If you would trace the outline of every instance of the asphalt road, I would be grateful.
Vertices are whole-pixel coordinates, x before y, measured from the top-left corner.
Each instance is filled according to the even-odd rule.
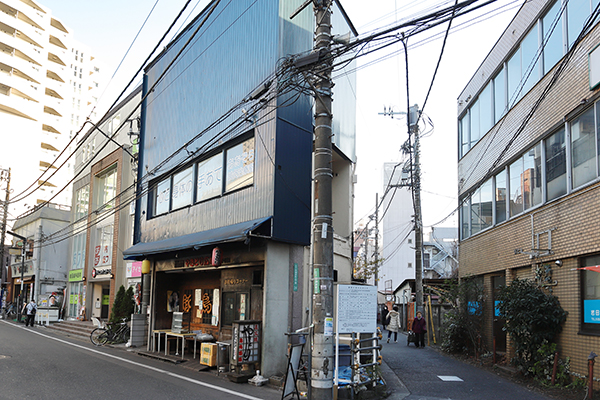
[[[413,344],[407,347],[405,334],[399,334],[398,343],[387,344],[383,339],[382,357],[387,365],[387,374],[386,381],[394,390],[394,394],[389,398],[395,400],[502,400],[549,400],[550,398],[531,391],[501,376],[465,363],[440,353],[428,347],[416,349]],[[387,338],[386,332],[383,338]]]
[[[267,386],[257,387],[247,384],[235,384],[210,372],[198,372],[193,364],[186,367],[143,357],[128,351],[107,347],[95,347],[90,343],[58,334],[39,326],[32,328],[0,320],[0,399],[130,399],[134,398],[149,399],[192,399],[197,398],[226,400],[253,399],[279,400],[282,393]]]

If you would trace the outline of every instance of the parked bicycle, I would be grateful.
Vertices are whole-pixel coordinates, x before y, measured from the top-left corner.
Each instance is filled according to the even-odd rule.
[[[110,344],[123,343],[128,341],[130,336],[130,329],[126,318],[123,318],[121,322],[117,323],[107,324],[106,327],[100,327],[93,330],[90,335],[90,339],[93,344],[97,346],[101,346],[110,343]]]

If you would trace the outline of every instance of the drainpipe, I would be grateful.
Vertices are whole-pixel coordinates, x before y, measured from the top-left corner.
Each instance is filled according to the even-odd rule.
[[[37,248],[37,252],[35,257],[34,272],[35,276],[34,285],[34,291],[32,294],[32,298],[39,304],[39,298],[41,291],[41,281],[40,270],[42,249],[41,245],[41,241],[43,229],[42,225],[40,224],[36,233],[34,237],[34,244]]]

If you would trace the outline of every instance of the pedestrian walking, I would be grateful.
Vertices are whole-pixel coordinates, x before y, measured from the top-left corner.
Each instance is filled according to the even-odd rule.
[[[416,317],[413,321],[412,326],[412,330],[416,336],[416,342],[415,344],[417,348],[421,347],[425,347],[425,343],[424,338],[427,331],[426,326],[426,322],[422,315],[422,311],[417,311]]]
[[[386,330],[387,322],[387,317],[389,313],[389,311],[387,305],[384,304],[381,311],[381,322],[384,330],[385,328]]]
[[[387,342],[389,344],[392,332],[394,333],[394,343],[397,343],[397,338],[398,332],[400,328],[400,315],[398,311],[398,306],[394,306],[392,310],[388,315],[389,322],[387,326],[388,334]]]
[[[36,302],[33,299],[24,307],[23,312],[27,315],[26,319],[25,326],[29,326],[33,327],[34,325],[34,319],[37,312],[37,306]]]

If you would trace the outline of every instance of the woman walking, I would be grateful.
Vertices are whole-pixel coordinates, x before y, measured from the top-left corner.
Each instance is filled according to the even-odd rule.
[[[387,325],[388,335],[387,343],[389,343],[392,332],[394,333],[394,343],[397,343],[397,338],[398,332],[400,328],[400,316],[398,310],[398,306],[394,306],[392,310],[388,315],[389,320],[389,324]]]

